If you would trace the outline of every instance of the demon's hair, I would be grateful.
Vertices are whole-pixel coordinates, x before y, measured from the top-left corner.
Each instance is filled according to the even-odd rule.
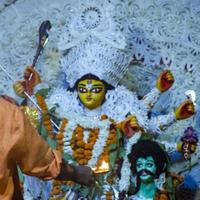
[[[158,176],[163,172],[166,171],[168,161],[168,157],[164,150],[159,146],[159,144],[153,141],[149,140],[140,140],[140,141],[133,145],[132,148],[131,152],[128,156],[129,160],[131,164],[131,169],[134,175],[135,173],[136,175],[136,162],[138,158],[147,158],[148,156],[152,156],[152,158],[153,158],[157,168],[156,173],[157,177]]]

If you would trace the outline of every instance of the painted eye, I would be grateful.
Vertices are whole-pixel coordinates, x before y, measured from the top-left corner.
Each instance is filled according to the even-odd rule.
[[[142,166],[143,165],[139,163],[137,164],[136,165],[137,168],[141,168]]]
[[[152,167],[154,165],[151,163],[147,163],[147,167]]]
[[[91,91],[91,92],[96,93],[100,93],[102,90],[102,88],[93,88]]]
[[[80,93],[86,93],[87,91],[87,89],[82,87],[79,87],[78,89]]]

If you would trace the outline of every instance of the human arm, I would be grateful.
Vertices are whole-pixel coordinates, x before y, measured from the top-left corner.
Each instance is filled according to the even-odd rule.
[[[7,162],[12,163],[17,163],[23,172],[29,175],[34,176],[45,179],[49,179],[56,178],[60,180],[70,180],[84,184],[89,185],[93,182],[93,177],[91,169],[87,167],[83,167],[73,166],[69,165],[66,161],[62,160],[60,152],[51,149],[45,141],[41,137],[38,133],[32,126],[27,118],[19,107],[17,107],[1,99],[1,113],[4,113],[3,117],[7,120],[4,126],[8,130],[3,136],[4,140],[1,145],[6,149],[5,153]]]

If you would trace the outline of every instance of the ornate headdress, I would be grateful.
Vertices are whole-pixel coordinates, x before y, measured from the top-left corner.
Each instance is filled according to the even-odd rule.
[[[66,75],[67,81],[72,88],[76,81],[84,75],[90,73],[96,75],[101,79],[114,86],[116,86],[122,78],[125,73],[132,58],[132,52],[128,40],[128,29],[126,26],[126,6],[124,2],[117,0],[113,2],[108,0],[101,1],[89,0],[79,0],[78,6],[74,5],[69,5],[67,12],[69,12],[69,16],[67,20],[63,31],[60,38],[59,49],[62,50],[65,56],[60,61],[61,69]]]

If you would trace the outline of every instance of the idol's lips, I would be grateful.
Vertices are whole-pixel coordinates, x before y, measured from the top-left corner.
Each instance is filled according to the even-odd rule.
[[[85,98],[88,100],[86,101],[91,101],[93,99],[90,97]]]

